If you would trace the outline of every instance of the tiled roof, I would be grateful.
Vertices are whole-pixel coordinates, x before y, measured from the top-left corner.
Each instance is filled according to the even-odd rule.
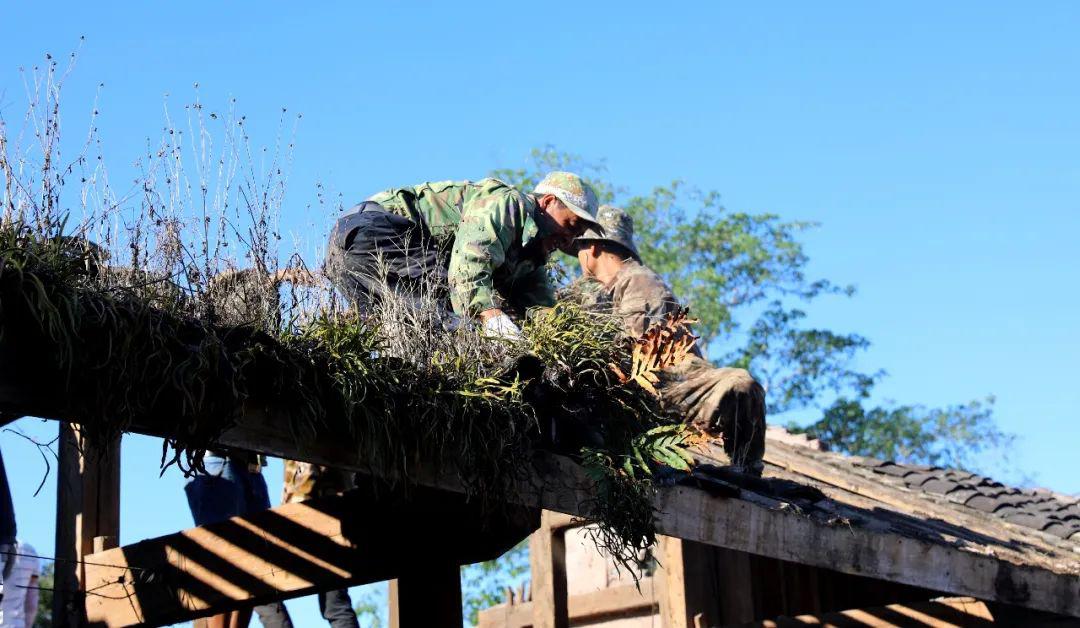
[[[852,462],[857,466],[869,469],[880,476],[881,481],[918,491],[940,495],[949,501],[1003,519],[1012,523],[1034,528],[1061,538],[1080,542],[1080,499],[1057,494],[1044,489],[1021,489],[1006,486],[987,477],[967,472],[928,466],[910,465],[867,458],[853,458]]]
[[[767,437],[769,447],[779,448],[830,466],[838,473],[847,472],[867,480],[912,492],[914,496],[950,504],[959,512],[965,512],[982,517],[990,517],[1043,532],[1057,538],[1080,544],[1080,498],[1056,493],[1047,489],[1010,487],[990,478],[970,472],[933,466],[906,464],[827,452],[818,441],[774,427],[769,427]]]

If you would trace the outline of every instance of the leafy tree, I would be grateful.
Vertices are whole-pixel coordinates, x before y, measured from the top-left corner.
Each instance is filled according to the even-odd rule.
[[[852,297],[855,288],[808,276],[801,236],[816,223],[784,220],[774,214],[731,211],[722,205],[717,192],[702,192],[677,181],[636,196],[609,181],[605,165],[547,147],[535,150],[524,168],[495,170],[494,175],[529,190],[550,170],[571,170],[583,175],[597,190],[603,202],[617,204],[634,217],[637,245],[644,261],[665,278],[698,321],[695,327],[708,354],[719,363],[747,368],[767,389],[772,423],[798,410],[820,413],[820,419],[802,427],[788,422],[789,429],[808,432],[841,451],[917,463],[971,466],[977,454],[988,449],[1004,450],[1012,439],[997,428],[992,417],[993,397],[940,409],[895,404],[868,407],[875,384],[886,374],[882,371],[865,372],[855,367],[853,359],[871,343],[858,334],[804,326],[804,305],[824,296]]]
[[[382,582],[361,586],[356,590],[354,610],[358,616],[358,623],[363,628],[381,628],[388,624],[388,610],[387,606],[388,594],[388,587],[386,583]]]
[[[995,427],[992,417],[993,396],[945,408],[927,408],[917,405],[866,408],[861,400],[840,397],[824,411],[822,418],[807,427],[806,431],[837,449],[879,458],[904,460],[955,468],[968,468],[978,463],[975,456],[984,451],[1005,451],[1014,438]]]
[[[550,170],[569,170],[583,175],[597,190],[602,202],[616,204],[635,217],[636,242],[644,260],[666,279],[694,315],[701,342],[715,362],[747,368],[767,387],[771,422],[797,411],[814,411],[821,418],[803,427],[788,422],[788,429],[807,432],[840,451],[901,461],[969,468],[982,451],[1005,449],[1013,437],[998,430],[992,418],[993,397],[943,408],[928,408],[917,405],[869,405],[873,389],[885,371],[863,372],[855,367],[854,358],[871,344],[859,334],[804,327],[804,305],[824,296],[852,297],[855,288],[808,276],[801,235],[817,223],[783,220],[775,214],[734,212],[722,206],[718,192],[703,193],[678,180],[636,196],[610,181],[604,165],[547,147],[534,150],[525,168],[494,170],[493,175],[528,191]],[[527,544],[521,543],[499,559],[462,568],[464,614],[468,623],[476,624],[478,611],[502,601],[504,588],[525,575],[529,568]],[[552,264],[563,281],[577,274],[576,260],[562,255]],[[375,606],[364,607],[374,617]]]
[[[530,567],[527,541],[522,541],[500,558],[462,567],[463,616],[467,622],[473,625],[477,624],[479,611],[504,601],[506,587],[528,578]]]
[[[37,615],[33,624],[33,628],[49,628],[52,624],[52,616],[53,596],[55,563],[49,562],[44,566],[39,577],[38,582],[39,591]]]

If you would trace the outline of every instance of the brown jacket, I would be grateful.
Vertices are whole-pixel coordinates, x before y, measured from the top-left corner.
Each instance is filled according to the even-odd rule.
[[[725,449],[735,464],[759,472],[764,449],[765,413],[765,391],[745,369],[716,367],[702,356],[699,348],[695,345],[695,356],[663,371],[660,391],[664,402],[678,408],[687,422],[723,438]],[[656,272],[634,260],[627,260],[610,284],[605,286],[592,279],[579,279],[572,288],[586,306],[612,312],[621,318],[627,335],[640,337],[650,326],[678,308],[679,304],[672,291]]]

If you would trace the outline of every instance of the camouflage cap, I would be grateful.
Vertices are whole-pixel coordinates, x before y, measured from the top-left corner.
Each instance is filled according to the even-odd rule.
[[[556,171],[548,174],[534,189],[534,194],[540,195],[551,194],[560,200],[572,211],[580,217],[594,224],[597,223],[596,215],[598,207],[598,198],[593,188],[577,175],[567,172]]]
[[[611,205],[601,205],[597,214],[597,223],[603,229],[599,231],[591,228],[574,241],[579,242],[594,240],[613,242],[625,248],[636,258],[640,260],[640,256],[633,240],[634,229],[632,217],[621,209]]]

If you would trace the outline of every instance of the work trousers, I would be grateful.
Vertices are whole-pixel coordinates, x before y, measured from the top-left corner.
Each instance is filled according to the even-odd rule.
[[[715,367],[702,358],[692,357],[682,363],[664,370],[661,374],[662,395],[665,403],[673,405],[687,422],[712,435],[722,437],[724,450],[729,456],[732,464],[759,476],[763,468],[762,460],[765,448],[766,409],[764,388],[744,369]]]
[[[324,273],[351,303],[361,309],[388,290],[400,296],[419,300],[421,293],[426,292],[448,308],[449,296],[447,273],[450,252],[435,242],[424,226],[389,211],[373,201],[365,201],[337,221],[332,231],[328,245]]]

